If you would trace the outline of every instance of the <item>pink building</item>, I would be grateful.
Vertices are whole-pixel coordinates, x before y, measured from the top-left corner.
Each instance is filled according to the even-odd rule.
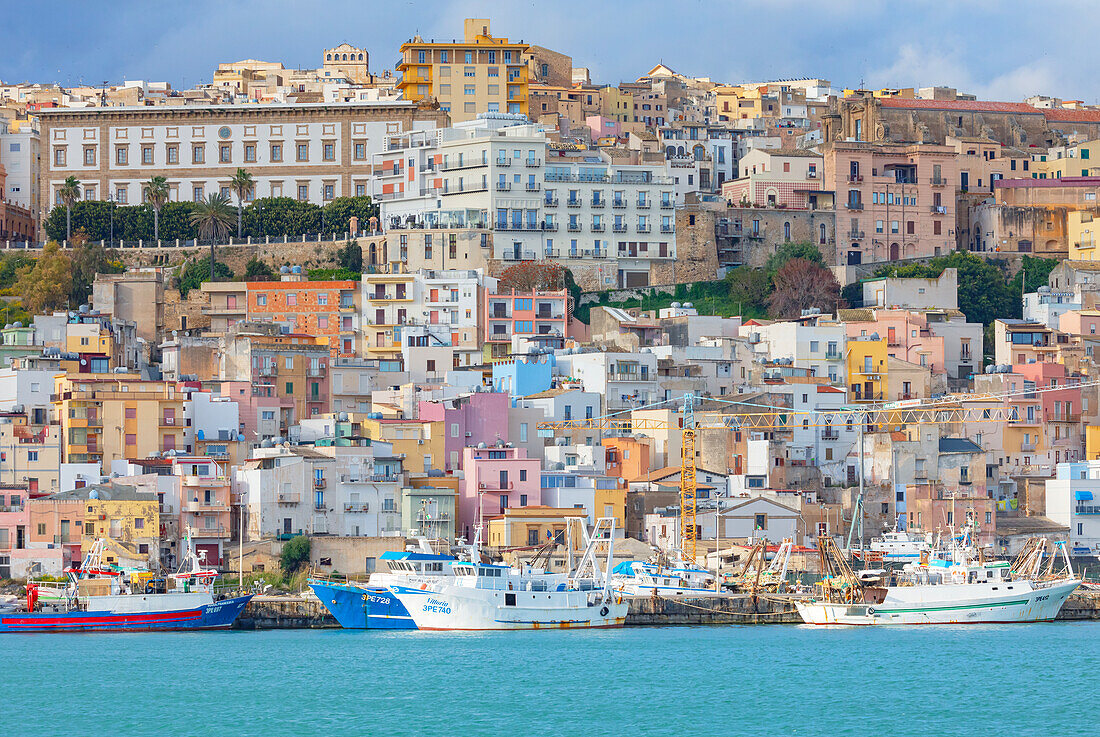
[[[193,535],[197,554],[209,566],[221,566],[223,561],[223,544],[232,537],[230,480],[226,466],[206,457],[186,456],[173,459],[172,473],[180,479],[179,531],[182,538],[189,526]]]
[[[585,117],[585,126],[589,128],[591,132],[591,136],[593,141],[603,137],[622,135],[622,127],[620,123],[613,119],[598,115]]]
[[[422,420],[443,422],[445,438],[445,471],[452,472],[462,468],[464,448],[484,443],[488,446],[507,441],[509,436],[508,423],[510,399],[507,393],[479,392],[435,402],[419,402],[418,417]]]
[[[528,458],[526,449],[501,446],[484,448],[468,447],[463,449],[462,464],[465,474],[460,486],[459,507],[459,528],[468,540],[475,533],[479,520],[485,525],[489,517],[503,514],[507,508],[534,506],[541,505],[541,483],[540,464],[538,459]],[[487,528],[483,527],[480,538],[483,543],[487,538]]]
[[[293,397],[280,397],[274,385],[244,381],[222,381],[215,392],[238,403],[239,411],[240,430],[248,443],[257,443],[266,438],[285,435],[285,430],[280,419],[294,413],[295,401]]]

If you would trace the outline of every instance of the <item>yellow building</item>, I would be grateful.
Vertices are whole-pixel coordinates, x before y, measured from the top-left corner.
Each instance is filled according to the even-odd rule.
[[[93,485],[56,494],[49,498],[56,500],[80,500],[84,506],[81,548],[86,552],[99,538],[106,538],[121,544],[154,566],[159,562],[160,530],[159,501],[156,494],[141,492],[131,485],[108,483]]]
[[[1100,174],[1100,140],[1091,140],[1074,145],[1049,149],[1044,155],[1040,155],[1038,160],[1031,163],[1031,177],[1039,179],[1073,177],[1096,176]]]
[[[1071,210],[1066,213],[1067,223],[1066,231],[1068,248],[1068,260],[1100,260],[1100,256],[1097,252],[1100,245],[1100,221],[1092,211],[1080,210]]]
[[[406,100],[422,101],[434,98],[455,122],[474,119],[478,113],[487,112],[529,113],[528,90],[527,44],[511,43],[505,38],[492,38],[489,19],[466,19],[464,40],[447,42],[425,41],[418,36],[400,47],[401,59],[396,68],[403,75],[397,85]]]
[[[608,85],[599,89],[600,114],[604,117],[622,123],[633,122],[633,95],[614,86]]]
[[[187,451],[187,438],[184,408],[185,395],[176,391],[174,381],[144,381],[134,374],[73,374],[56,376],[53,399],[54,415],[61,425],[63,461],[69,463],[101,462],[108,469],[112,460],[146,458],[152,454],[169,450]]]
[[[113,355],[114,349],[113,340],[109,330],[105,329],[98,323],[75,323],[67,325],[65,341],[66,352],[75,353],[100,353],[109,357]]]
[[[1089,425],[1085,427],[1086,433],[1085,442],[1086,440],[1086,460],[1100,460],[1100,426],[1095,426]]]
[[[506,508],[505,513],[489,520],[488,527],[488,544],[493,547],[504,548],[541,546],[553,537],[559,544],[564,544],[568,518],[584,514],[573,508],[560,508],[541,506]],[[579,526],[575,526],[572,544],[574,549],[580,549],[583,545],[580,537]]]
[[[627,488],[600,489],[596,488],[594,498],[594,518],[613,517],[615,521],[615,529],[619,531],[625,530],[626,519],[625,514]]]
[[[857,402],[884,402],[884,391],[887,386],[887,340],[883,338],[875,339],[871,337],[856,336],[848,339],[848,357],[847,368],[850,393],[849,400]]]
[[[364,419],[360,424],[362,433],[372,440],[378,440],[392,443],[394,454],[405,454],[405,469],[415,473],[426,472],[432,469],[442,469],[445,461],[445,446],[444,423],[440,421],[433,422],[414,419],[392,418]]]

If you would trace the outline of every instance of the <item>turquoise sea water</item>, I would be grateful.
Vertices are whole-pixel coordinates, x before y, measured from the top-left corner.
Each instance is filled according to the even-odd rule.
[[[0,643],[5,665],[0,670],[0,734],[89,735],[395,735],[858,735],[865,737],[896,735],[1042,735],[1097,734],[1100,711],[1094,696],[1100,683],[1100,623],[1056,623],[1039,625],[836,629],[783,626],[642,628],[589,632],[441,633],[322,630],[193,633],[4,635]]]

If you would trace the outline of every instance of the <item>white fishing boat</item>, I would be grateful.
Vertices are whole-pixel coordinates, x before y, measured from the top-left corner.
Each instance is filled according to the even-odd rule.
[[[720,591],[716,590],[713,572],[699,567],[684,563],[668,566],[653,562],[625,561],[616,565],[612,572],[613,576],[612,588],[623,595],[692,597],[721,595]]]
[[[452,563],[450,575],[412,585],[391,584],[388,588],[410,614],[418,630],[499,630],[567,628],[602,628],[623,626],[628,607],[611,587],[611,569],[614,540],[614,519],[600,518],[590,536],[581,520],[570,520],[570,533],[574,524],[580,525],[586,546],[576,566],[572,565],[572,553],[570,549],[570,574],[554,573],[524,565],[518,567],[483,563],[475,541],[471,548],[470,563]],[[567,532],[566,539],[571,543],[573,536]]]
[[[902,530],[895,529],[884,533],[881,537],[871,538],[869,550],[884,562],[909,562],[918,561],[923,553],[932,551],[933,543],[931,534],[918,531]]]
[[[820,538],[819,551],[825,576],[815,597],[794,602],[804,622],[816,625],[876,625],[994,623],[1014,623],[1048,621],[1055,618],[1068,597],[1082,583],[1073,573],[1064,542],[1057,542],[1045,570],[1041,572],[1042,552],[1014,562],[986,562],[966,548],[956,547],[950,558],[934,558],[925,552],[919,562],[907,564],[886,586],[881,585],[887,572],[869,578],[852,571],[831,538]],[[1055,571],[1058,560],[1063,568]]]

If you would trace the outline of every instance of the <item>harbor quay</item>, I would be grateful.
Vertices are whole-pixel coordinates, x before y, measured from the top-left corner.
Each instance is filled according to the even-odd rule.
[[[802,620],[786,595],[770,595],[766,597],[754,597],[748,594],[732,594],[715,597],[695,598],[658,598],[642,596],[624,597],[629,606],[625,626],[677,626],[775,624],[801,624]],[[235,625],[234,629],[299,629],[336,628],[340,626],[316,597],[283,596],[257,596],[249,603]],[[1068,599],[1057,617],[1057,621],[1100,621],[1100,591],[1079,591]]]

